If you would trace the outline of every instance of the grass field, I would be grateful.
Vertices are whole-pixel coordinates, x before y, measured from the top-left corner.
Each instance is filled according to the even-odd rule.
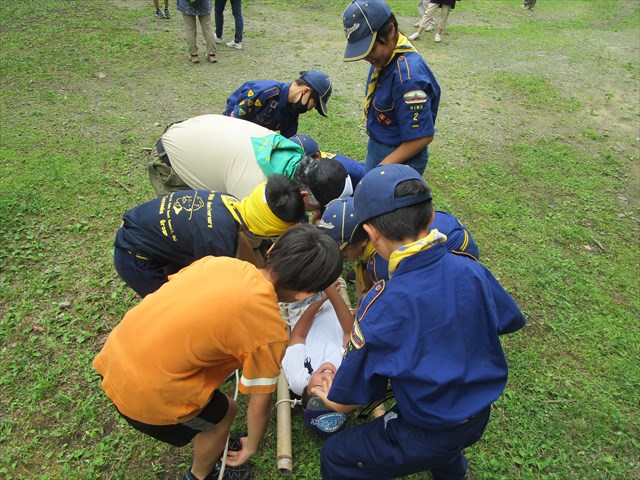
[[[301,70],[316,68],[328,72],[335,84],[327,120],[313,113],[301,117],[300,132],[314,136],[323,148],[363,160],[367,139],[359,124],[367,64],[341,62],[345,42],[340,17],[345,0],[246,0],[244,51],[219,48],[219,64],[190,65],[177,11],[169,21],[155,20],[151,0],[31,0],[0,3],[0,119],[0,478],[15,479],[180,479],[189,463],[189,449],[175,449],[143,437],[121,420],[103,394],[91,362],[110,331],[138,299],[120,280],[112,265],[112,242],[123,211],[154,197],[146,175],[146,154],[168,123],[196,115],[221,112],[228,94],[245,80],[265,78],[293,81]],[[521,9],[519,0],[463,0],[452,13],[441,45],[427,33],[415,42],[440,82],[443,93],[426,179],[433,189],[436,207],[455,213],[469,228],[480,246],[483,260],[517,301],[530,321],[524,330],[503,339],[511,369],[508,389],[495,406],[485,437],[466,452],[476,479],[640,479],[640,355],[639,288],[640,4],[635,0],[539,0],[534,13]],[[293,411],[294,479],[319,479],[319,441],[306,433],[297,410]],[[275,461],[275,425],[273,421],[260,453],[253,458],[257,480],[278,478]],[[413,31],[416,1],[389,1],[405,34]],[[234,21],[227,12],[224,39],[230,38]]]

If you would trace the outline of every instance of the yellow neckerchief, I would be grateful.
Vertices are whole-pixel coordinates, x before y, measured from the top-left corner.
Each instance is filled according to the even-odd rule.
[[[298,222],[288,223],[280,219],[272,212],[267,203],[265,195],[266,182],[264,182],[253,190],[250,196],[243,199],[241,201],[225,199],[225,203],[238,223],[254,235],[261,237],[270,238],[277,237],[293,226]]]
[[[410,51],[418,53],[407,37],[400,33],[399,34],[398,40],[392,54],[386,64],[381,68],[383,68],[390,64],[396,54],[410,52]],[[364,115],[365,123],[372,100],[373,94],[376,88],[380,69],[373,69],[367,88],[367,91],[364,108]]]
[[[372,243],[368,241],[365,247],[364,251],[357,259],[354,263],[354,270],[356,274],[356,281],[358,281],[364,290],[365,285],[364,280],[364,271],[366,268],[367,263],[370,258],[377,253]],[[363,295],[367,292],[363,291]]]
[[[432,229],[426,237],[402,246],[397,249],[390,255],[388,271],[391,279],[392,274],[397,268],[399,263],[404,259],[417,253],[428,249],[441,242],[446,242],[447,237],[436,229]]]

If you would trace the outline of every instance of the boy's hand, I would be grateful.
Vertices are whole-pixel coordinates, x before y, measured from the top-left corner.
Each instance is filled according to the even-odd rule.
[[[226,460],[227,465],[234,467],[244,464],[255,452],[251,452],[248,447],[248,437],[241,437],[240,440],[243,448],[239,451],[228,450]]]

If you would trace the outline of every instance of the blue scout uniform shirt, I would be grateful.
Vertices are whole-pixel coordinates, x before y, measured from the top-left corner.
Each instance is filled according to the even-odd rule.
[[[384,397],[389,379],[397,402],[397,411],[409,423],[427,429],[445,429],[455,426],[486,408],[500,396],[506,385],[508,368],[498,335],[515,331],[525,325],[525,319],[515,303],[485,266],[461,255],[450,255],[439,232],[432,232],[427,238],[401,248],[408,248],[389,281],[380,281],[367,293],[358,311],[342,364],[337,371],[329,395],[330,400],[343,404],[364,404]],[[424,241],[430,242],[415,253],[412,246]]]
[[[187,266],[196,260],[209,255],[236,257],[239,224],[226,206],[227,200],[236,201],[235,197],[206,190],[190,190],[176,192],[162,196],[132,209],[124,214],[123,223],[116,235],[115,246],[152,260],[183,266]]]
[[[337,153],[327,152],[320,151],[320,158],[327,158],[336,160],[343,166],[351,179],[352,185],[354,189],[365,174],[366,173],[364,164],[356,160]]]
[[[434,135],[436,119],[440,97],[440,88],[432,72],[422,57],[416,51],[399,54],[384,68],[380,72],[367,116],[367,134],[376,141],[384,144],[396,146],[408,140]],[[375,68],[371,67],[367,85]]]
[[[440,211],[435,211],[434,219],[433,223],[429,226],[429,231],[436,230],[447,237],[445,244],[448,251],[454,253],[468,256],[478,261],[480,257],[479,248],[468,230],[460,222],[458,218],[448,212]],[[374,283],[383,280],[389,280],[388,262],[376,252],[366,260],[366,267],[369,272]]]
[[[246,82],[229,96],[227,100],[227,107],[222,114],[250,121],[269,129],[279,131],[284,137],[289,138],[297,133],[299,115],[288,111],[288,97],[290,85],[282,82],[266,80],[260,80]]]

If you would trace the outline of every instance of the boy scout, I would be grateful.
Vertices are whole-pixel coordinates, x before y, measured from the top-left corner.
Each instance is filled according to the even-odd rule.
[[[338,433],[326,441],[321,452],[321,471],[324,479],[386,479],[429,470],[435,480],[464,480],[467,466],[462,450],[480,440],[488,422],[492,403],[499,398],[505,388],[508,370],[499,335],[516,331],[525,324],[525,319],[516,304],[485,266],[467,257],[450,254],[445,246],[446,237],[437,231],[427,232],[433,217],[430,191],[419,174],[407,165],[385,165],[367,173],[356,190],[354,199],[356,216],[379,254],[389,261],[389,281],[380,281],[368,292],[358,310],[344,359],[334,377],[312,391],[332,410],[346,412],[371,401],[384,398],[388,384],[392,387],[397,404],[382,417]]]

